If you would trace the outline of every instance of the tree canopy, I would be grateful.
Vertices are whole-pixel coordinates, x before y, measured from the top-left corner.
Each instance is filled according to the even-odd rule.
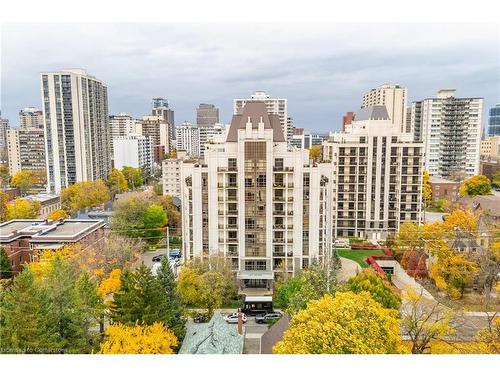
[[[100,353],[105,354],[173,354],[175,349],[178,345],[178,341],[174,333],[159,322],[148,325],[136,324],[132,326],[128,326],[118,323],[111,324],[106,330],[105,335],[105,339],[101,344],[100,349]]]
[[[6,220],[19,219],[32,219],[37,218],[40,212],[41,208],[40,202],[23,199],[18,197],[14,200],[6,204]]]
[[[460,196],[464,196],[468,195],[469,196],[486,195],[490,194],[492,190],[490,180],[486,176],[482,175],[478,175],[469,178],[462,183],[459,189]]]
[[[309,302],[307,308],[294,315],[291,321],[289,329],[284,333],[282,340],[275,345],[272,351],[276,354],[384,354],[399,353],[403,350],[396,311],[392,309],[385,309],[380,304],[373,300],[369,293],[337,292],[335,296],[328,294],[320,299]]]
[[[46,182],[46,174],[45,170],[23,170],[13,175],[11,181],[11,185],[15,187],[19,187],[21,191],[21,195],[26,195],[27,193],[31,193],[33,187],[43,187]]]
[[[109,192],[105,184],[102,180],[98,180],[94,181],[86,181],[73,184],[62,190],[61,195],[61,204],[63,209],[68,212],[75,212],[83,208],[88,208],[100,205],[110,200]]]
[[[398,309],[401,305],[401,298],[397,295],[392,286],[389,282],[376,273],[371,269],[365,269],[364,271],[348,280],[348,286],[350,291],[357,293],[365,291],[369,293],[376,302],[380,303],[385,308]]]
[[[115,169],[113,169],[109,175],[108,177],[107,184],[108,187],[111,195],[113,197],[117,194],[122,193],[128,190],[128,184],[127,179],[126,179],[124,174],[119,170]]]

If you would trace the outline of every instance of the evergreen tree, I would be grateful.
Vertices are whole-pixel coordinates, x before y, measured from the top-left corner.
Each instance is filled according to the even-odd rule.
[[[97,291],[97,286],[87,272],[81,274],[76,284],[76,305],[79,310],[79,314],[82,318],[81,322],[82,324],[88,351],[89,351],[93,348],[97,350],[99,342],[99,335],[96,331],[96,327],[102,325],[102,323],[104,312],[104,305]]]
[[[49,324],[49,304],[48,297],[42,288],[35,284],[34,276],[29,269],[26,269],[16,277],[11,288],[5,292],[0,309],[0,338],[1,346],[4,350],[25,353],[23,352],[39,353],[50,352],[58,349],[57,336],[55,331]]]
[[[7,254],[3,248],[0,248],[0,279],[12,278],[12,273],[11,262]]]
[[[89,344],[87,341],[87,335],[86,318],[81,308],[80,309],[76,283],[79,275],[67,260],[57,255],[52,262],[52,266],[43,281],[44,287],[49,300],[49,315],[50,323],[56,330],[59,346],[64,352],[84,353],[89,351]]]
[[[161,265],[157,272],[157,279],[166,298],[168,318],[166,322],[167,327],[174,331],[174,332],[178,338],[184,337],[185,321],[183,317],[183,309],[180,297],[177,291],[177,284],[175,280],[175,276],[169,264],[167,257],[162,257]]]
[[[122,273],[121,282],[121,288],[119,292],[115,293],[111,313],[112,321],[124,324],[136,324],[136,323],[149,325],[155,322],[168,322],[169,318],[168,305],[161,286],[159,282],[151,273],[149,268],[142,264],[138,269],[133,272],[126,271]]]

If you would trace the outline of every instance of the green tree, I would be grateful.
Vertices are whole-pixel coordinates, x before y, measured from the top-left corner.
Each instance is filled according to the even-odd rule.
[[[284,310],[288,309],[290,303],[290,299],[296,294],[300,292],[300,290],[303,286],[303,278],[297,276],[291,278],[285,282],[278,285],[275,291],[274,302],[276,306]]]
[[[128,187],[133,190],[143,185],[144,183],[143,174],[141,169],[128,166],[124,166],[122,169],[122,173],[127,181]]]
[[[495,173],[494,173],[491,178],[491,184],[494,189],[500,189],[500,171],[499,171]]]
[[[371,269],[365,269],[364,271],[348,280],[348,286],[351,291],[355,293],[359,293],[365,291],[369,293],[376,302],[380,303],[385,308],[398,309],[401,305],[401,298],[395,293],[387,280],[385,280]]]
[[[12,278],[12,271],[11,262],[4,248],[0,248],[0,279]]]
[[[80,274],[75,286],[76,298],[75,304],[78,308],[78,312],[81,317],[81,322],[83,329],[85,342],[88,346],[89,349],[97,349],[99,341],[99,334],[93,329],[98,323],[102,330],[104,324],[103,320],[105,307],[101,297],[100,296],[97,291],[97,284],[86,271]]]
[[[146,241],[152,244],[158,243],[162,236],[163,232],[163,228],[167,223],[167,216],[165,212],[161,206],[153,204],[147,208],[143,218],[143,223],[144,231],[143,235]]]
[[[398,353],[402,352],[402,346],[399,323],[397,317],[397,311],[393,309],[386,309],[372,299],[369,293],[363,292],[356,294],[352,292],[339,292],[334,296],[328,294],[318,300],[311,301],[306,308],[293,316],[289,328],[284,334],[282,340],[275,345],[273,352],[277,354],[385,354]]]
[[[151,274],[151,270],[143,264],[133,272],[125,270],[121,276],[121,286],[119,291],[114,294],[114,300],[111,306],[111,317],[113,322],[118,322],[124,324],[132,325],[136,323],[150,325],[156,322],[161,322],[168,323],[170,316],[166,297],[164,291],[156,277]]]
[[[120,193],[124,192],[128,190],[128,183],[123,173],[117,169],[113,169],[111,173],[109,174],[107,182],[107,185],[111,195],[113,197]]]
[[[459,190],[460,196],[464,196],[468,195],[469,196],[486,195],[490,194],[492,189],[491,184],[489,180],[486,176],[482,175],[479,175],[471,177],[462,183]]]
[[[34,276],[29,269],[24,269],[14,280],[13,284],[10,289],[6,291],[2,299],[0,311],[0,336],[1,348],[5,348],[11,351],[23,353],[28,351],[33,352],[45,352],[58,349],[55,327],[48,324],[50,316],[49,300],[45,290],[35,283]]]
[[[86,315],[88,312],[87,307],[88,299],[94,298],[85,294],[88,290],[88,285],[84,285],[85,277],[78,283],[79,275],[76,269],[69,262],[69,261],[61,256],[55,256],[49,269],[43,280],[43,286],[46,292],[49,302],[49,319],[50,323],[56,330],[58,346],[66,352],[75,353],[89,353],[93,347],[89,341],[91,324],[88,321],[93,317]],[[93,295],[96,293],[94,285]]]
[[[161,261],[161,265],[157,272],[157,278],[166,299],[167,307],[167,318],[166,325],[175,333],[176,337],[180,338],[184,337],[186,320],[183,317],[183,308],[181,300],[177,290],[177,285],[174,274],[167,258],[168,257],[163,257]]]

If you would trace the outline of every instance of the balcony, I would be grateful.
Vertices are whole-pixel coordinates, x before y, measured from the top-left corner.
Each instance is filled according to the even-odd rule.
[[[275,201],[279,201],[281,202],[285,201],[285,198],[283,196],[277,196],[273,197],[274,202]]]
[[[279,215],[277,216],[281,215],[281,216],[285,215],[285,211],[281,210],[275,210],[277,211],[273,211],[273,215]]]
[[[238,215],[238,210],[228,210],[227,213],[229,215]]]
[[[274,238],[273,241],[273,243],[285,243],[285,242],[284,238]]]

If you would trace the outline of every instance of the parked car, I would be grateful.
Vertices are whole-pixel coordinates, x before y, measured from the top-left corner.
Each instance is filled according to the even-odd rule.
[[[257,315],[255,319],[256,323],[260,324],[267,323],[268,321],[281,318],[282,314],[278,312],[269,312],[265,314],[261,314]]]
[[[169,257],[172,258],[178,259],[181,258],[181,253],[180,249],[171,249],[169,252]]]
[[[165,254],[162,254],[155,256],[152,258],[152,262],[161,262],[162,258],[168,256]]]
[[[223,319],[228,323],[234,323],[234,324],[238,323],[238,313],[233,313],[231,314],[230,314],[223,316]],[[248,319],[246,315],[247,314],[241,313],[242,317],[242,322],[245,323],[246,323]]]
[[[203,323],[209,321],[209,316],[208,318],[207,314],[199,313],[193,317],[193,322],[196,323]]]

